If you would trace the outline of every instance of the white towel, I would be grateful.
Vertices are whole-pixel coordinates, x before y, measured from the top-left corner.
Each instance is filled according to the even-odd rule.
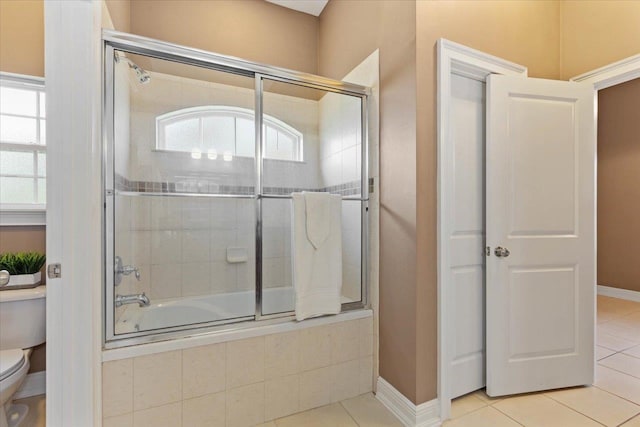
[[[341,310],[342,267],[342,238],[341,234],[342,206],[342,199],[340,195],[332,195],[328,193],[303,193],[292,193],[292,237],[293,283],[295,294],[295,303],[296,319],[300,321],[307,318],[327,314],[338,314]]]

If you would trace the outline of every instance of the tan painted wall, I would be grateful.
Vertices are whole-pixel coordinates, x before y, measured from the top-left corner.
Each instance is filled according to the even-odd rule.
[[[376,49],[380,48],[380,156],[383,160],[380,164],[380,350],[379,362],[381,376],[391,383],[406,396],[415,401],[416,393],[416,321],[415,230],[416,226],[415,205],[416,196],[415,153],[415,80],[415,2],[411,1],[331,1],[320,16],[319,74],[339,79]]]
[[[437,187],[436,112],[436,42],[438,38],[445,38],[529,67],[529,75],[533,77],[559,78],[559,59],[560,9],[557,1],[511,1],[418,1],[416,6],[417,28],[417,150],[417,215],[419,219],[416,230],[417,238],[417,305],[416,322],[418,326],[417,349],[419,363],[417,373],[417,404],[436,398],[437,380],[437,254],[436,246],[437,226]]]
[[[640,249],[640,78],[632,81],[600,91],[598,95],[598,214],[598,284],[636,291],[640,291],[640,265],[637,260]]]
[[[627,1],[611,0],[597,1],[572,0],[561,2],[562,14],[562,24],[561,47],[562,56],[561,67],[561,78],[566,79],[640,53],[640,1]]]
[[[130,32],[131,28],[131,0],[104,0],[104,2],[107,7],[114,29],[125,32]]]
[[[177,1],[136,0],[131,3],[131,31],[137,34],[188,46],[287,68],[313,73],[317,73],[317,49],[318,21],[316,17],[281,7],[261,0]]]
[[[44,77],[44,4],[42,0],[25,0],[17,1],[0,1],[0,71]],[[45,252],[45,226],[37,227],[0,227],[0,253],[10,251],[36,251]],[[36,372],[45,370],[45,343],[35,349],[30,359],[31,366],[29,372]]]
[[[29,0],[17,1],[0,1],[0,71],[44,77],[44,4],[42,0],[33,1]]]

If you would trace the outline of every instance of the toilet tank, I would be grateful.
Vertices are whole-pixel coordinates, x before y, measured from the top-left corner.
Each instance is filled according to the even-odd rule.
[[[24,349],[36,346],[45,342],[46,338],[46,286],[41,286],[31,289],[7,290],[0,290],[0,350],[15,349]]]

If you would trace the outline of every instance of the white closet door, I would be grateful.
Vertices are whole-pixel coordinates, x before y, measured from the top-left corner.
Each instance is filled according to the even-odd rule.
[[[487,280],[487,394],[496,396],[579,385],[592,384],[594,376],[595,261],[595,94],[591,85],[576,83],[493,75],[488,78],[487,96],[486,233],[491,255],[486,258]]]
[[[450,344],[451,399],[481,388],[485,386],[484,328],[485,318],[484,311],[485,278],[483,253],[484,243],[484,210],[485,116],[485,82],[468,77],[452,74],[451,78],[450,129],[451,146],[448,154],[451,158],[449,163],[455,166],[452,178],[449,182],[453,214],[447,231],[450,250],[450,267],[447,282],[451,288],[449,294],[453,301],[447,306],[452,309],[447,313],[449,324],[454,332]]]

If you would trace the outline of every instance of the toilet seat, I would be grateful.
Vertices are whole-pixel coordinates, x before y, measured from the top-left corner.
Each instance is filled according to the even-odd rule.
[[[12,349],[8,350],[0,350],[0,381],[4,380],[19,370],[25,363],[25,357],[24,353],[22,349]]]

